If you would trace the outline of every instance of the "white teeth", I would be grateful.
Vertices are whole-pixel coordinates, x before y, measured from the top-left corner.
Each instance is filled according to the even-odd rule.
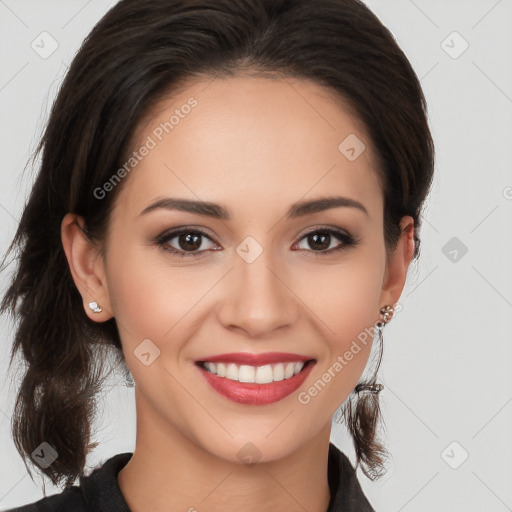
[[[284,379],[285,377],[284,365],[282,364],[276,364],[273,370],[273,381],[280,381]]]
[[[219,363],[215,366],[217,366],[216,371],[217,369],[217,375],[221,377],[225,377],[226,375],[226,365],[223,363]],[[212,364],[214,363],[210,363],[208,364]]]
[[[216,374],[217,372],[216,365],[213,363],[207,362],[206,365],[207,369],[212,373]]]
[[[241,382],[255,382],[255,375],[256,371],[255,367],[246,365],[241,365],[238,372],[238,380]]]
[[[273,382],[273,370],[271,365],[265,365],[257,368],[255,374],[255,378],[254,382],[262,384]]]
[[[288,379],[299,373],[305,365],[305,362],[294,362],[271,364],[257,367],[250,365],[238,365],[234,363],[219,363],[205,362],[204,365],[207,370],[212,373],[232,380],[248,383],[253,383],[264,384]]]
[[[237,365],[233,363],[229,363],[226,370],[226,375],[225,377],[232,380],[238,380],[239,373]]]

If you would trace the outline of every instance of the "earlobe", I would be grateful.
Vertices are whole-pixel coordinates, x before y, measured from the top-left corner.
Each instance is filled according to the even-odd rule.
[[[415,246],[414,233],[414,219],[410,216],[404,216],[401,220],[400,225],[401,235],[396,247],[392,254],[389,256],[382,290],[380,300],[381,306],[389,305],[394,306],[398,301],[405,285],[406,278],[409,265],[414,255]]]
[[[111,309],[103,261],[97,246],[89,239],[83,229],[84,223],[83,218],[75,214],[67,213],[63,219],[61,225],[61,238],[64,250],[73,280],[83,300],[85,312],[92,320],[102,322],[113,317]]]

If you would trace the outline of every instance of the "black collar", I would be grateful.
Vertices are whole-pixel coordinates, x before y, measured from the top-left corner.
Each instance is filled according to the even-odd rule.
[[[331,498],[328,508],[326,512],[375,512],[363,492],[354,469],[346,455],[342,452],[332,443],[329,444],[328,468],[328,478],[331,494]]]

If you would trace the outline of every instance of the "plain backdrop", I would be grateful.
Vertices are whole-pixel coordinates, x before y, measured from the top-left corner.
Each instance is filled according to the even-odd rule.
[[[512,67],[512,0],[367,0],[367,4],[393,33],[421,80],[429,107],[429,117],[437,151],[436,177],[423,222],[421,259],[412,265],[400,303],[402,308],[384,332],[385,351],[379,379],[386,385],[380,396],[386,427],[385,438],[392,457],[387,475],[373,483],[357,471],[364,491],[378,512],[512,511],[512,334]],[[34,173],[21,173],[35,145],[66,69],[86,34],[114,2],[98,0],[0,0],[0,249],[3,254],[14,233]],[[102,397],[95,438],[101,444],[88,459],[88,469],[96,466],[114,454],[134,450],[135,432],[134,390],[117,375]],[[0,381],[0,508],[5,509],[42,498],[41,480],[31,481],[10,436],[10,421],[18,380],[10,376]],[[0,375],[5,373],[14,329],[5,317],[0,319]],[[332,440],[354,461],[353,447],[343,426],[333,421]],[[0,276],[1,290],[5,290],[8,272]],[[61,491],[47,484],[48,496]]]

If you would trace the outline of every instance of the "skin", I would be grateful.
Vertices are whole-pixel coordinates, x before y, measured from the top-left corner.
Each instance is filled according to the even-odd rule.
[[[403,232],[395,251],[386,257],[383,228],[383,198],[371,143],[361,123],[326,89],[310,81],[239,76],[209,82],[195,81],[171,99],[163,101],[137,128],[135,148],[192,95],[199,103],[134,169],[124,182],[116,200],[102,254],[77,228],[84,220],[70,213],[62,221],[62,241],[76,286],[82,295],[87,316],[100,323],[114,316],[119,326],[126,362],[136,383],[137,433],[135,455],[117,477],[122,493],[133,512],[181,510],[218,511],[293,511],[326,512],[330,497],[326,472],[332,415],[358,383],[370,353],[370,341],[307,405],[298,402],[298,395],[312,386],[349,348],[360,332],[378,322],[380,306],[397,304],[414,250],[412,217],[404,217],[400,223]],[[277,403],[256,406],[235,403],[212,391],[193,363],[208,356],[229,352],[273,352],[296,352],[318,360],[300,389]],[[176,257],[152,240],[163,231],[188,225],[206,232],[198,256]],[[140,216],[147,206],[167,196],[220,203],[231,212],[231,220],[220,220],[181,211],[158,209]],[[343,195],[362,203],[369,214],[352,207],[338,207],[291,220],[284,217],[292,202]],[[326,255],[304,235],[329,227],[341,229],[360,239],[357,245]],[[337,148],[349,134],[355,134],[367,149],[352,163]],[[264,251],[253,263],[246,262],[235,250],[248,235],[254,238]],[[147,338],[160,350],[160,356],[146,367],[133,352]],[[260,458],[254,466],[244,465],[237,454],[249,442],[258,448]],[[336,248],[344,242],[333,235],[325,247]],[[167,243],[177,250],[186,249],[176,236]],[[87,305],[95,299],[104,310],[94,314]]]

